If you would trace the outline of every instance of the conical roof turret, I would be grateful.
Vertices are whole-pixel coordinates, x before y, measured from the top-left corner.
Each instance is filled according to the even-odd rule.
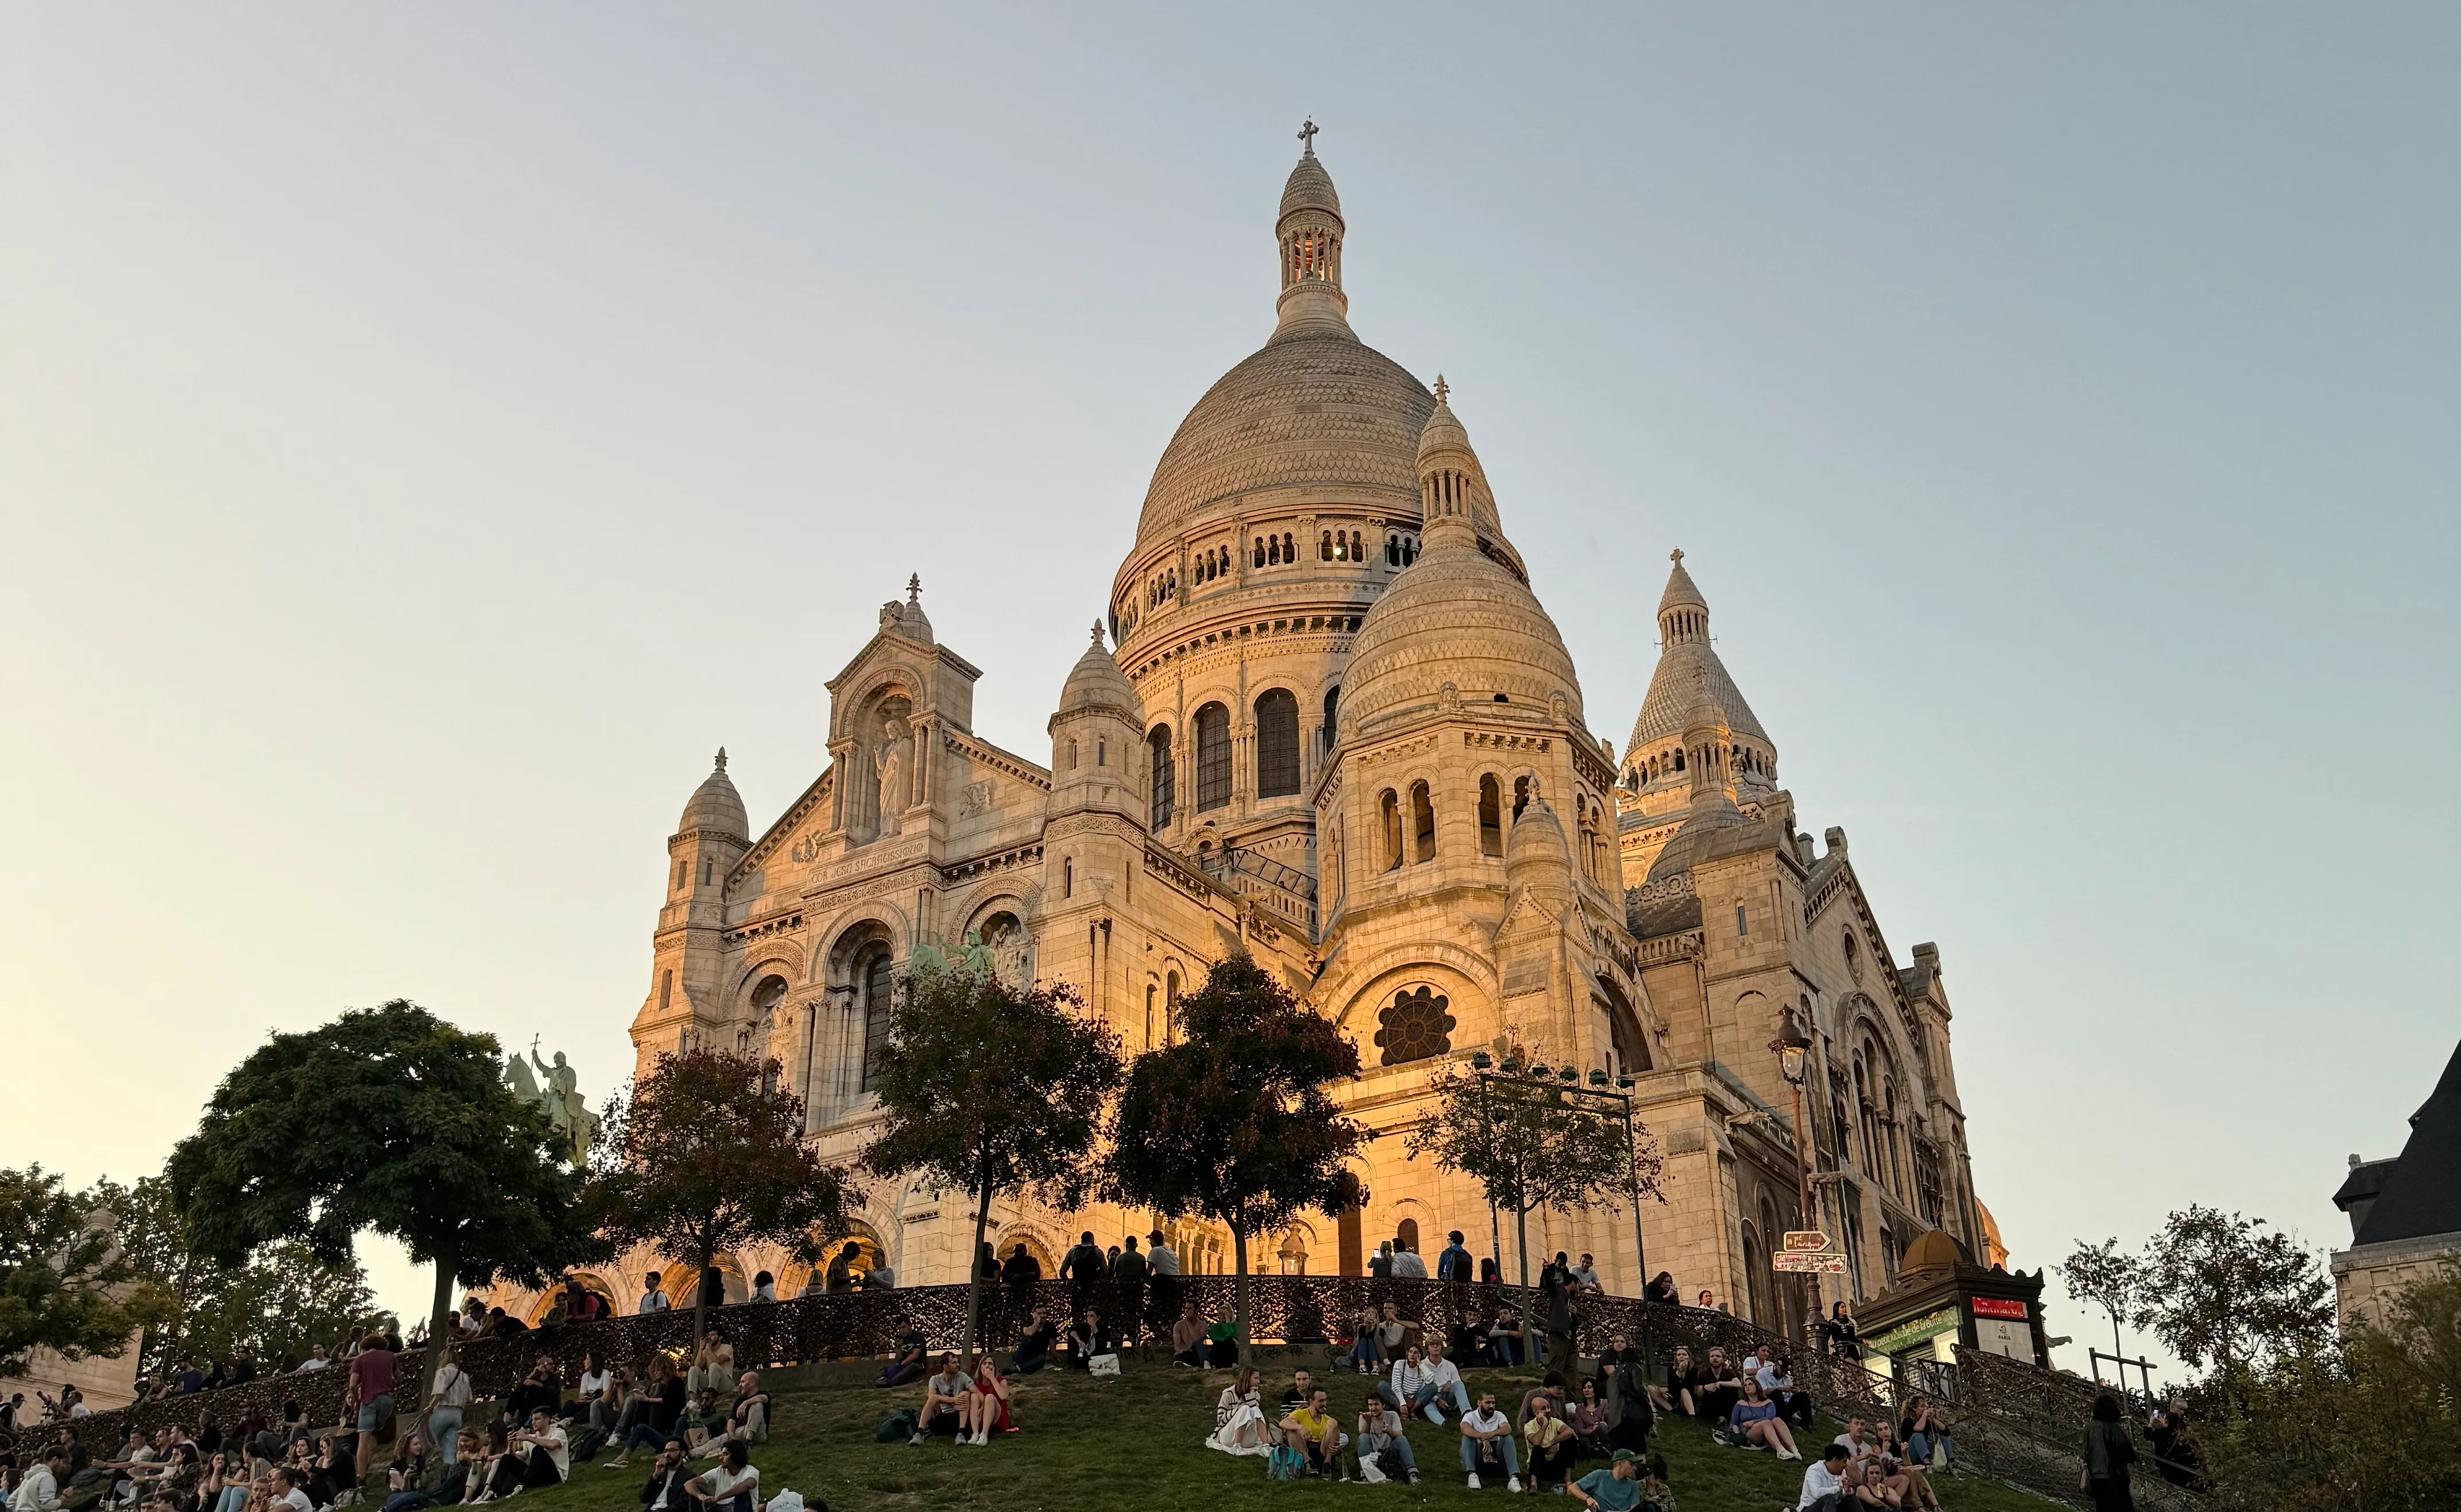
[[[738,839],[748,836],[748,815],[739,794],[727,774],[727,756],[723,748],[717,749],[714,768],[691,797],[679,821],[678,832],[705,831]]]
[[[1142,701],[1105,644],[1102,627],[1099,620],[1093,627],[1092,642],[1072,669],[1063,685],[1057,713],[1063,715],[1085,708],[1103,707],[1122,713],[1132,721],[1142,723]]]
[[[1627,759],[1646,753],[1646,747],[1683,735],[1697,689],[1704,688],[1733,733],[1749,737],[1773,753],[1773,744],[1717,654],[1709,636],[1708,609],[1704,597],[1682,564],[1683,552],[1671,552],[1672,567],[1658,610],[1661,654],[1624,752]]]

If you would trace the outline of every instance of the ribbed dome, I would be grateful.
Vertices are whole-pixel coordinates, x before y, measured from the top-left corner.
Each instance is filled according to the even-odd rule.
[[[1715,651],[1708,637],[1708,608],[1705,598],[1682,564],[1682,552],[1677,550],[1658,609],[1663,643],[1661,653],[1625,751],[1627,757],[1655,742],[1683,735],[1694,700],[1703,690],[1719,707],[1730,731],[1773,748],[1774,742],[1763,728]],[[1670,610],[1698,610],[1698,614],[1680,614],[1672,623],[1665,618]]]
[[[1203,395],[1182,422],[1156,466],[1138,525],[1139,543],[1173,534],[1209,515],[1229,515],[1260,494],[1278,489],[1305,490],[1307,502],[1355,502],[1412,521],[1420,515],[1416,462],[1421,431],[1435,404],[1431,395],[1404,368],[1350,336],[1311,332],[1281,336],[1231,369]]]
[[[1329,173],[1311,150],[1299,159],[1287,180],[1278,213],[1280,217],[1286,217],[1298,210],[1316,209],[1329,212],[1338,218],[1340,213],[1338,198]]]
[[[1383,716],[1436,701],[1444,683],[1452,683],[1464,706],[1490,703],[1499,692],[1514,703],[1547,707],[1557,692],[1565,696],[1574,722],[1581,719],[1582,699],[1574,666],[1556,628],[1535,597],[1512,573],[1479,550],[1456,517],[1455,528],[1431,541],[1417,562],[1399,575],[1371,609],[1354,640],[1342,698],[1343,713],[1368,728]]]
[[[1682,553],[1679,550],[1673,553],[1673,566],[1658,610],[1661,615],[1671,608],[1681,607],[1707,608],[1705,599],[1681,564]]]
[[[1507,849],[1508,873],[1526,873],[1534,868],[1570,870],[1570,849],[1565,831],[1551,804],[1541,798],[1513,819]]]
[[[1132,723],[1143,723],[1142,700],[1104,644],[1102,626],[1096,625],[1091,645],[1076,663],[1063,685],[1057,713],[1064,714],[1088,707],[1105,707],[1122,712]]]
[[[677,832],[707,831],[740,839],[748,837],[748,817],[741,798],[726,773],[726,756],[722,747],[717,753],[713,772],[693,794],[680,819]]]

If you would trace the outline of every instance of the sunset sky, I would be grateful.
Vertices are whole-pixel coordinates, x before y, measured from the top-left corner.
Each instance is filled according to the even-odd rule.
[[[2329,1200],[2349,1154],[2392,1155],[2461,1033],[2450,969],[2461,830],[2461,12],[2448,7],[1265,7],[210,6],[0,9],[0,1018],[12,1032],[0,1149],[83,1181],[148,1175],[263,1034],[396,996],[575,1061],[593,1099],[624,1074],[675,816],[722,744],[759,828],[821,772],[828,679],[914,572],[941,640],[982,668],[974,727],[1028,754],[1129,543],[1148,473],[1186,408],[1272,327],[1273,206],[1308,115],[1349,220],[1343,272],[1359,334],[1427,381],[1444,373],[1534,585],[1577,658],[1593,725],[1620,745],[1649,678],[1668,550],[1680,545],[1808,829],[1843,825],[1894,955],[1939,943],[1978,1182],[2023,1269],[2197,1202],[2266,1216],[2321,1248],[2349,1239]],[[423,1311],[427,1281],[378,1244],[363,1251],[388,1303]],[[2053,1331],[2098,1336],[2053,1285]]]

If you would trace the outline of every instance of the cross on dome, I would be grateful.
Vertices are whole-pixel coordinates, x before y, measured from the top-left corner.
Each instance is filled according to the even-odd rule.
[[[1304,156],[1313,157],[1313,138],[1319,134],[1320,129],[1310,118],[1304,120],[1302,127],[1295,136],[1302,141]]]
[[[1676,548],[1670,552],[1670,562],[1680,565],[1684,554],[1680,548]]]
[[[1440,405],[1445,401],[1448,392],[1448,386],[1444,375],[1439,373],[1433,389],[1434,396]]]
[[[727,765],[727,756],[724,747],[717,748],[715,762],[716,771],[723,772]]]
[[[919,591],[920,582],[918,573],[910,575],[910,581],[908,586],[910,604],[919,602]]]
[[[1092,644],[1096,647],[1101,647],[1104,645],[1103,625],[1099,619],[1092,625]]]

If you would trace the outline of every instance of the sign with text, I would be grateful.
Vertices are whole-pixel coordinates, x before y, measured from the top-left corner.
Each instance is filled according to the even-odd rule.
[[[1847,1269],[1844,1257],[1838,1254],[1793,1251],[1782,1251],[1771,1257],[1774,1269],[1781,1272],[1844,1275]]]
[[[1823,1231],[1787,1231],[1783,1236],[1782,1249],[1791,1252],[1821,1252],[1830,1249],[1830,1237]]]
[[[2029,1315],[2026,1304],[2019,1300],[2001,1299],[1977,1296],[1971,1299],[1972,1311],[1979,1317],[2025,1321]]]

